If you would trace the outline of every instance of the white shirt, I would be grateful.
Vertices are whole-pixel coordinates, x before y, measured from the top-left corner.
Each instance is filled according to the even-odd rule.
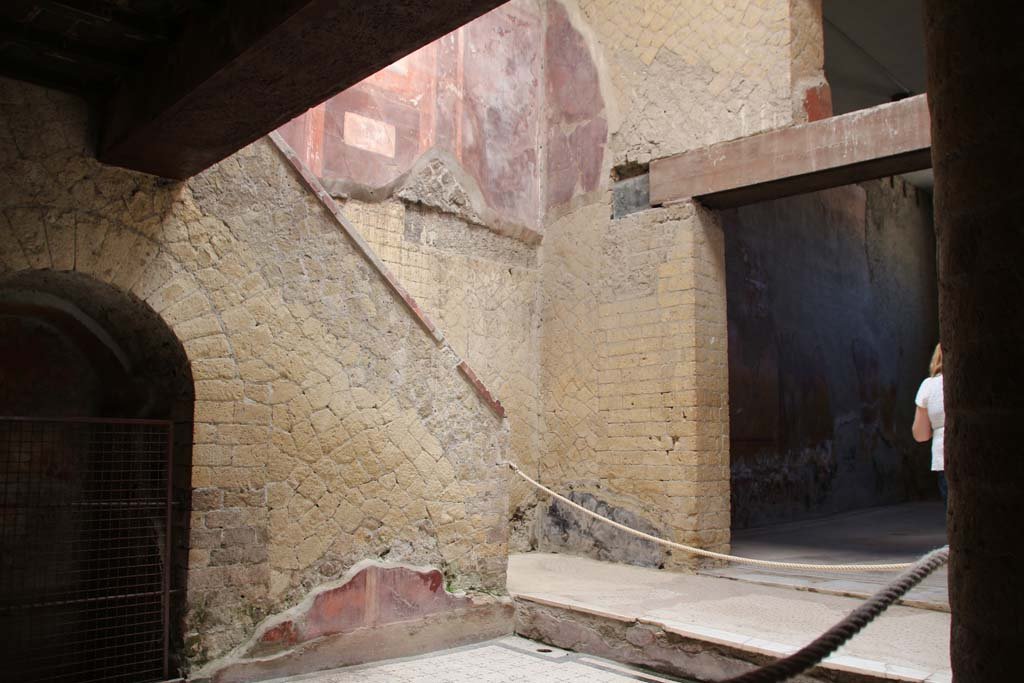
[[[916,397],[915,402],[917,406],[926,409],[932,429],[932,459],[931,470],[941,472],[944,468],[944,414],[943,377],[941,372],[938,376],[926,378],[922,383]]]

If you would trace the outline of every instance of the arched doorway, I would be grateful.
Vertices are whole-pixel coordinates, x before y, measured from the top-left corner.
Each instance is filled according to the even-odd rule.
[[[28,271],[0,280],[0,629],[4,634],[5,669],[17,681],[157,681],[169,678],[176,667],[171,655],[184,599],[194,391],[188,360],[182,345],[161,318],[141,300],[80,273]]]

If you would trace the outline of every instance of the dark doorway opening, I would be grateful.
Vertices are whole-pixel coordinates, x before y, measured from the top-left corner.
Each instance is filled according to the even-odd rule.
[[[739,555],[774,561],[825,564],[909,562],[945,541],[945,518],[930,464],[929,447],[912,439],[916,391],[928,373],[928,362],[938,336],[935,244],[930,195],[897,176],[725,210],[720,214],[725,234],[728,328],[732,550]],[[735,566],[707,569],[706,574],[770,585],[868,597],[883,585],[888,576]],[[948,611],[945,571],[940,571],[906,598],[911,604]]]
[[[20,681],[157,681],[172,677],[177,669],[186,572],[194,389],[188,361],[182,345],[161,318],[142,301],[114,287],[77,273],[28,271],[0,281],[0,626],[5,669]]]
[[[910,432],[917,388],[927,375],[928,361],[938,337],[936,270],[930,196],[899,178],[889,178],[746,206],[721,212],[725,232],[728,310],[732,529],[739,530],[936,497],[926,446],[914,442]]]

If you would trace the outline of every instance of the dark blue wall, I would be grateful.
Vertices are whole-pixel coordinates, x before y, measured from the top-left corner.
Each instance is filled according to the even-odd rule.
[[[927,447],[914,443],[910,436],[916,389],[926,373],[928,360],[938,335],[935,254],[930,197],[899,180],[884,180],[763,203],[724,212],[728,297],[732,502],[733,528],[741,528],[926,497],[932,492]]]

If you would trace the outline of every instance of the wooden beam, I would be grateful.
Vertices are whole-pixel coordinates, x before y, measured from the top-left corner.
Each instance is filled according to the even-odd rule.
[[[29,15],[33,14],[40,8],[72,19],[129,40],[147,43],[168,40],[170,33],[167,27],[156,22],[148,21],[142,16],[123,11],[116,6],[101,0],[32,0],[29,4]]]
[[[153,53],[135,77],[127,81],[105,106],[98,157],[103,162],[169,178],[184,179],[194,175],[316,105],[428,43],[497,6],[505,0],[391,0],[375,2],[356,0],[227,0],[192,21],[177,40]]]
[[[655,206],[695,198],[710,208],[727,208],[931,167],[929,111],[925,94],[897,102],[814,122],[768,132],[653,161],[650,166],[651,204]]]
[[[43,59],[52,59],[76,65],[81,65],[90,70],[106,73],[121,73],[131,64],[129,55],[121,52],[99,48],[71,40],[63,36],[57,38],[53,36],[12,25],[7,22],[0,21],[0,47],[10,44],[18,46]]]

